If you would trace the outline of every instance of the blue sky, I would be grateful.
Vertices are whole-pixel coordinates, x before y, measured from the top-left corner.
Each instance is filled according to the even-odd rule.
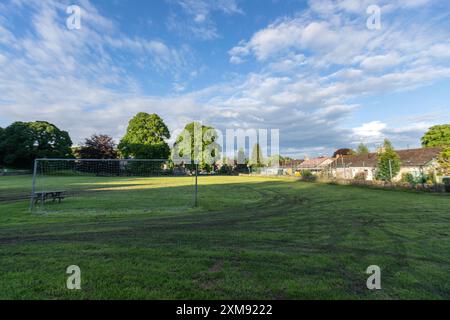
[[[386,137],[391,139],[397,148],[418,147],[421,135],[432,125],[450,123],[450,3],[445,0],[317,0],[313,1],[291,0],[82,0],[78,1],[2,0],[0,4],[0,127],[15,121],[47,120],[68,131],[76,145],[95,132],[110,134],[118,140],[124,133],[128,121],[136,112],[160,113],[172,131],[182,128],[189,121],[198,120],[222,130],[229,128],[280,129],[281,154],[297,157],[327,155],[342,147],[355,147],[361,140],[374,148]],[[81,30],[69,30],[66,26],[68,5],[78,5],[81,9]],[[367,29],[367,7],[377,4],[381,11],[381,29]]]

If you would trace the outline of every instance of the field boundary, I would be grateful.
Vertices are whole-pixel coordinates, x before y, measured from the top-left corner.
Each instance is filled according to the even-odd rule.
[[[369,181],[348,180],[340,179],[330,179],[319,177],[305,178],[283,175],[275,175],[269,176],[257,174],[241,174],[238,176],[249,177],[259,177],[269,179],[283,179],[291,181],[297,181],[311,183],[334,185],[349,186],[347,185],[359,187],[391,191],[408,191],[420,193],[429,193],[438,194],[446,196],[450,196],[449,192],[445,191],[445,184],[417,184],[415,187],[405,183],[396,183]]]

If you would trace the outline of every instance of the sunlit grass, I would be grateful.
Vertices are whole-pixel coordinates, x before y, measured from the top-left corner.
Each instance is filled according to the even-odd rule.
[[[425,194],[305,183],[277,178],[247,177],[199,177],[199,207],[193,207],[193,177],[128,178],[56,177],[47,181],[49,188],[56,189],[75,187],[93,191],[91,196],[69,197],[60,204],[51,205],[45,215],[29,214],[27,201],[0,204],[0,298],[61,299],[179,299],[321,299],[341,299],[450,298],[450,207],[450,197]],[[0,192],[30,192],[30,177],[0,177]],[[65,287],[65,268],[74,263],[82,268],[82,290],[78,292],[68,291]],[[374,263],[382,268],[382,291],[372,292],[367,290],[365,269]]]

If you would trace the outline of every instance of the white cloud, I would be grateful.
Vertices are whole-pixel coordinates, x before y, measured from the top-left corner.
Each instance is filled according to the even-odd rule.
[[[255,97],[257,92],[261,92],[259,106],[276,106],[289,109],[290,114],[295,114],[293,110],[303,110],[300,114],[314,123],[315,143],[325,143],[332,146],[334,141],[323,142],[318,131],[325,132],[330,136],[359,141],[362,137],[371,143],[382,142],[383,137],[390,135],[399,142],[418,140],[419,132],[431,122],[413,124],[419,129],[414,131],[404,122],[402,126],[405,130],[398,128],[388,128],[385,123],[378,121],[371,121],[348,131],[340,126],[334,127],[355,109],[365,107],[348,104],[351,99],[393,92],[411,90],[450,77],[448,49],[448,40],[450,33],[445,27],[446,16],[437,17],[431,22],[422,17],[419,23],[411,24],[410,18],[398,16],[390,18],[389,14],[407,5],[400,1],[395,3],[384,1],[379,2],[382,7],[384,26],[382,30],[374,32],[365,28],[366,7],[374,1],[327,1],[310,1],[310,9],[298,15],[277,20],[265,28],[256,32],[248,41],[244,40],[229,51],[230,62],[241,63],[253,58],[260,63],[266,75],[252,89],[247,91],[249,96]],[[279,84],[273,80],[273,72],[288,75],[288,79]],[[408,5],[411,8],[425,5],[426,1]],[[298,132],[305,132],[305,125],[298,124]],[[307,142],[297,138],[297,143],[307,146]],[[265,84],[267,79],[271,79],[269,90]],[[302,57],[297,60],[292,57]]]
[[[389,127],[385,121],[368,121],[362,125],[348,129],[343,125],[356,109],[367,108],[351,101],[367,96],[416,88],[450,76],[448,61],[449,31],[435,26],[436,21],[405,27],[403,19],[389,21],[381,32],[371,32],[364,27],[365,10],[361,18],[357,15],[361,8],[356,1],[314,1],[314,8],[292,17],[285,17],[256,32],[249,40],[242,41],[230,50],[230,62],[241,63],[254,58],[260,63],[261,69],[242,75],[231,81],[208,86],[201,90],[188,92],[186,87],[189,78],[198,76],[191,68],[190,47],[173,47],[161,40],[126,36],[119,31],[115,23],[99,15],[95,8],[90,10],[81,32],[73,32],[63,28],[54,2],[37,2],[20,4],[34,7],[31,29],[23,36],[14,35],[13,27],[0,18],[0,41],[8,45],[9,50],[0,49],[0,117],[4,124],[14,120],[48,120],[69,131],[76,143],[95,132],[111,134],[117,139],[123,134],[128,120],[139,111],[159,113],[172,129],[181,128],[190,120],[202,120],[219,128],[281,128],[282,150],[291,155],[329,154],[333,150],[360,139],[377,142],[385,136],[393,137],[397,141],[413,141],[421,130],[433,120],[410,121],[394,128]],[[172,75],[173,96],[152,96],[142,93],[141,84],[126,68],[132,62],[141,68]],[[189,26],[196,26],[204,32],[212,25],[210,37],[217,36],[217,31],[210,17],[212,9],[229,14],[240,14],[241,10],[230,1],[216,1],[213,9],[210,3],[201,0],[197,7],[188,8]],[[90,9],[91,4],[85,0],[82,5]]]
[[[413,8],[415,8],[429,4],[432,1],[430,0],[398,0],[398,5],[402,7]]]
[[[365,123],[359,127],[354,128],[353,131],[354,134],[359,137],[372,140],[372,139],[379,140],[383,137],[383,131],[387,128],[386,124],[379,121],[371,121],[373,122]]]
[[[380,55],[372,56],[365,58],[360,64],[362,68],[372,70],[382,70],[398,65],[401,61],[400,57],[399,56],[396,52],[394,52],[384,55]]]
[[[179,14],[173,13],[169,16],[167,23],[169,30],[177,32],[184,36],[187,36],[204,40],[211,40],[219,37],[216,25],[210,15],[214,12],[221,12],[228,15],[243,14],[243,12],[239,7],[236,0],[169,0],[169,2],[181,8],[185,14],[184,16]]]

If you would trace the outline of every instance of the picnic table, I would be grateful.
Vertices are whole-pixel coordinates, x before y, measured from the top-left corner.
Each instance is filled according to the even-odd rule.
[[[51,200],[52,202],[56,202],[57,199],[60,204],[62,200],[63,199],[67,196],[67,192],[65,191],[40,191],[34,193],[34,203],[37,204],[41,201],[43,205],[47,200]]]

